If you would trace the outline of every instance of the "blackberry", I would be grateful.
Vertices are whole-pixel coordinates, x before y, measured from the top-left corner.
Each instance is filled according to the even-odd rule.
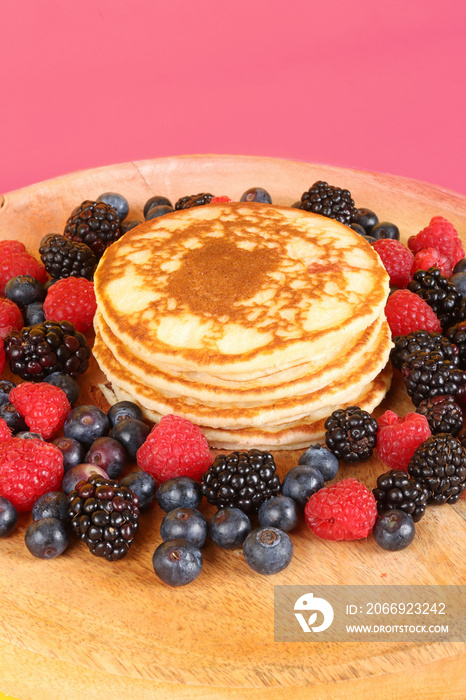
[[[414,454],[408,467],[409,475],[424,483],[431,493],[429,503],[439,504],[448,503],[453,504],[457,502],[466,486],[466,450],[460,441],[448,434],[442,433],[429,438],[418,447]]]
[[[207,204],[209,204],[214,195],[207,193],[200,193],[200,194],[181,197],[175,204],[175,210],[179,210],[186,209]]]
[[[463,415],[461,409],[452,396],[444,395],[428,398],[420,403],[416,410],[416,412],[426,417],[430,427],[432,434],[444,433],[448,433],[456,437],[463,426]]]
[[[111,206],[104,202],[97,202],[86,199],[81,205],[74,209],[66,223],[64,231],[64,237],[70,240],[85,243],[99,260],[106,248],[119,238],[121,237],[122,233],[120,225],[120,219],[116,210]]]
[[[4,343],[11,371],[25,380],[39,382],[44,380],[47,375],[56,372],[61,372],[76,377],[88,369],[91,351],[83,334],[75,330],[74,325],[67,321],[56,322],[48,320],[43,323],[25,327],[20,331],[12,331],[6,337]]]
[[[86,481],[79,481],[74,490],[70,492],[68,496],[70,521],[73,531],[80,539],[85,541],[92,554],[112,561],[121,559],[126,555],[138,529],[139,513],[139,499],[128,487],[120,486],[116,481],[93,475]]]
[[[367,412],[356,406],[351,406],[344,409],[339,409],[333,412],[325,422],[324,426],[326,430],[325,438],[328,449],[339,459],[348,463],[359,461],[365,461],[369,459],[376,444],[378,427],[377,421]]]
[[[356,215],[356,211],[351,194],[348,190],[333,186],[324,181],[317,181],[305,192],[301,195],[301,208],[306,211],[316,213],[336,220],[347,225],[353,221]]]
[[[466,369],[466,321],[460,321],[448,329],[445,334],[447,339],[458,348],[459,365],[461,369]]]
[[[460,310],[462,298],[456,287],[448,282],[447,278],[443,276],[438,268],[432,267],[427,270],[417,270],[414,274],[412,281],[408,285],[408,289],[422,298],[434,311],[443,327],[451,326],[457,319],[458,314]]]
[[[421,482],[411,477],[404,470],[391,470],[379,476],[377,480],[377,488],[372,491],[377,502],[377,508],[379,515],[388,510],[400,510],[412,516],[414,522],[418,522],[424,514],[430,495],[429,489]]]
[[[439,353],[435,352],[422,352],[417,354],[409,355],[402,367],[401,371],[407,391],[414,405],[417,406],[424,400],[435,396],[448,395],[454,396],[463,394],[466,390],[466,373],[451,362],[443,358]]]
[[[451,362],[455,365],[459,364],[460,353],[459,349],[453,341],[446,338],[439,333],[434,332],[430,333],[425,330],[417,330],[407,335],[393,337],[394,346],[390,353],[390,359],[394,367],[399,370],[406,361],[409,355],[413,355],[422,352],[428,352],[435,351]]]
[[[62,235],[58,234],[50,234],[42,240],[39,250],[42,262],[46,270],[51,277],[57,279],[65,278],[70,276],[81,277],[92,280],[97,261],[96,257],[88,245],[79,242],[75,240],[69,240]]]
[[[247,452],[233,452],[227,455],[218,455],[211,466],[201,477],[203,492],[210,504],[215,505],[220,509],[236,507],[247,513],[255,513],[264,501],[279,494],[281,489],[279,477],[276,473],[276,467],[272,453],[254,449]]]

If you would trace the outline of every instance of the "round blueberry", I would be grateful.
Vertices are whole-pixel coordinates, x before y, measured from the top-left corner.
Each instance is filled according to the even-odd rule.
[[[12,533],[16,526],[18,518],[18,514],[14,505],[7,499],[3,497],[0,497],[0,537],[5,537]]]
[[[96,464],[105,470],[111,479],[116,479],[122,472],[126,464],[126,450],[120,442],[110,437],[100,437],[95,440],[90,447],[85,457],[85,462],[89,464]]]
[[[92,464],[82,463],[68,470],[65,474],[62,481],[62,488],[67,495],[75,489],[77,483],[82,480],[86,481],[93,475],[101,476],[105,479],[109,478],[108,474],[99,466]]]
[[[146,221],[152,220],[159,217],[174,211],[173,208],[166,205],[162,205],[158,206],[155,206],[151,208],[145,217]]]
[[[366,231],[361,225],[356,223],[352,223],[351,225],[350,223],[350,228],[360,235],[362,236],[366,236],[367,232]]]
[[[251,523],[249,517],[240,508],[224,508],[218,510],[212,517],[210,521],[209,528],[211,537],[214,543],[218,546],[225,549],[235,549],[240,547],[251,531]]]
[[[320,471],[314,467],[301,464],[289,470],[285,476],[282,485],[282,494],[293,498],[300,507],[303,509],[310,497],[324,486],[324,479]]]
[[[385,239],[389,239],[400,240],[400,233],[398,228],[395,224],[388,222],[380,222],[373,227],[370,232],[370,236],[378,240]]]
[[[126,198],[120,194],[112,192],[107,192],[102,194],[98,197],[96,201],[105,203],[113,207],[116,211],[120,220],[124,220],[128,216],[129,210],[129,206],[128,202]]]
[[[383,513],[377,518],[373,528],[374,539],[379,546],[390,551],[398,551],[407,547],[413,541],[415,534],[415,525],[412,516],[403,511],[393,509]]]
[[[293,530],[298,524],[299,520],[298,507],[296,502],[291,498],[287,496],[279,495],[266,500],[261,505],[258,512],[259,524],[264,527],[274,527],[287,532]]]
[[[30,553],[37,558],[46,559],[55,558],[64,552],[68,545],[69,539],[67,529],[65,525],[59,518],[49,517],[35,521],[28,527],[25,537],[25,543]]]
[[[197,508],[200,504],[202,499],[202,488],[200,484],[190,477],[176,477],[165,481],[159,487],[156,494],[157,501],[161,509],[167,513],[179,507]]]
[[[375,243],[377,239],[370,235],[366,235],[361,237],[368,242],[370,244],[371,244]]]
[[[17,304],[18,307],[22,308],[34,302],[43,302],[45,298],[46,294],[43,286],[40,282],[30,275],[20,275],[12,278],[8,281],[5,287],[5,297]]]
[[[462,258],[462,259],[458,261],[453,269],[454,274],[462,272],[466,272],[466,258]]]
[[[114,425],[111,431],[110,436],[120,442],[124,446],[130,460],[135,460],[138,449],[140,448],[145,441],[151,429],[143,421],[136,419],[128,419],[120,421]]]
[[[157,487],[155,479],[149,473],[142,471],[134,471],[127,475],[121,480],[120,485],[125,486],[132,490],[138,497],[139,501],[139,507],[142,509],[151,505],[154,501]]]
[[[128,220],[123,222],[122,221],[121,228],[122,234],[124,234],[131,230],[142,223],[141,221],[137,220]]]
[[[207,536],[208,528],[206,519],[200,511],[192,508],[178,508],[171,511],[165,515],[162,521],[160,529],[160,533],[164,541],[178,539],[186,539],[201,548],[204,544]]]
[[[169,199],[163,196],[156,195],[147,200],[144,206],[143,212],[146,219],[147,214],[153,207],[160,206],[167,206],[173,209],[173,205]]]
[[[261,527],[252,531],[246,538],[243,545],[243,553],[246,562],[255,572],[266,575],[271,575],[279,572],[286,568],[292,560],[293,554],[293,546],[290,538],[287,533],[277,528],[271,527]]]
[[[252,187],[245,191],[241,196],[240,201],[243,202],[258,202],[271,204],[272,200],[271,195],[264,189],[260,187]]]
[[[302,204],[301,200],[300,200],[291,205],[292,208],[300,209],[302,208]]]
[[[54,440],[53,443],[62,452],[64,472],[67,472],[71,469],[84,462],[85,448],[79,441],[73,438],[61,437]]]
[[[22,309],[22,313],[25,326],[29,326],[45,322],[45,315],[43,307],[43,302],[37,301],[26,306]]]
[[[203,559],[201,550],[190,541],[182,539],[178,539],[165,542],[158,546],[154,553],[152,561],[154,570],[156,574],[164,583],[175,587],[188,584],[195,580],[201,573],[203,566]]]
[[[38,439],[43,440],[42,436],[40,434],[29,431],[21,431],[17,433],[16,432],[15,437],[22,439],[28,440],[33,439]]]
[[[448,281],[455,286],[460,293],[462,297],[466,297],[466,272],[457,272],[450,277]]]
[[[65,437],[71,437],[77,440],[86,446],[90,446],[97,438],[107,435],[110,428],[109,420],[106,414],[99,408],[93,405],[82,405],[72,409],[68,414],[64,424],[64,431]]]
[[[320,471],[325,481],[329,481],[336,477],[339,469],[339,463],[337,457],[326,447],[319,444],[315,444],[310,446],[299,458],[298,465],[302,464],[316,468]]]
[[[367,208],[357,208],[354,217],[354,222],[360,226],[364,229],[366,233],[370,233],[373,227],[379,223],[379,220],[375,212]]]
[[[28,427],[23,419],[18,412],[14,405],[8,402],[0,406],[0,417],[5,421],[12,432],[14,433],[22,431],[28,431]]]
[[[44,381],[63,390],[65,393],[71,406],[76,402],[79,396],[79,386],[76,380],[68,374],[60,372],[53,372],[45,377]]]
[[[9,403],[9,394],[12,389],[15,388],[15,384],[10,381],[6,380],[0,380],[0,406],[4,405]]]
[[[122,420],[135,419],[142,421],[144,417],[141,408],[136,404],[130,401],[120,401],[111,406],[107,414],[111,427],[112,427]]]
[[[40,520],[46,518],[57,518],[67,523],[68,518],[68,500],[66,495],[62,492],[55,491],[44,494],[36,501],[32,509],[32,516],[34,521]]]

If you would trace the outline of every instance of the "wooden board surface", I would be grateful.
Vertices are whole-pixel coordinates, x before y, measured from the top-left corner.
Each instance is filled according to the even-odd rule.
[[[275,584],[465,584],[466,500],[452,506],[430,507],[418,527],[414,543],[406,550],[392,554],[379,549],[372,539],[346,543],[327,542],[314,537],[303,524],[291,534],[296,555],[288,569],[274,576],[264,578],[248,568],[239,552],[225,552],[209,542],[204,549],[204,571],[195,583],[177,590],[163,585],[152,572],[151,557],[160,540],[159,529],[162,515],[158,507],[142,515],[140,531],[126,559],[112,564],[91,556],[85,546],[74,541],[63,556],[47,562],[32,558],[23,543],[30,516],[24,514],[14,535],[0,541],[0,690],[22,699],[101,698],[106,693],[126,698],[290,698],[298,694],[307,698],[464,698],[465,645],[452,643],[418,644],[410,643],[280,644],[273,641],[273,593]],[[277,204],[291,205],[318,178],[351,190],[357,206],[373,208],[381,219],[396,222],[404,240],[427,225],[432,216],[440,214],[451,220],[466,241],[466,198],[446,190],[398,177],[267,158],[207,155],[140,161],[73,174],[0,196],[0,238],[21,238],[34,254],[44,233],[61,232],[68,214],[84,199],[94,199],[104,191],[119,191],[128,198],[131,208],[129,218],[142,218],[142,206],[151,195],[162,194],[174,200],[183,195],[206,191],[236,199],[250,186],[265,186]],[[358,477],[371,489],[384,468],[375,456],[368,464],[341,467],[340,476]],[[392,390],[376,415],[390,406],[404,415],[412,406],[396,378]],[[81,382],[81,403],[100,399],[93,388],[99,376],[96,364]],[[280,474],[296,463],[299,452],[276,453]],[[215,510],[201,506],[207,517]]]

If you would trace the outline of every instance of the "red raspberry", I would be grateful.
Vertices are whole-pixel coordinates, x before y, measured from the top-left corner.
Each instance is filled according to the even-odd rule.
[[[0,240],[0,256],[8,255],[14,253],[22,253],[27,252],[25,245],[21,241],[15,240]]]
[[[363,484],[353,478],[348,478],[326,488],[321,489],[311,496],[305,507],[305,519],[312,532],[323,539],[336,540],[348,540],[361,539],[367,537],[375,522],[377,514],[376,500],[372,492]]]
[[[409,413],[402,419],[394,412],[388,409],[378,420],[379,427],[376,447],[379,459],[392,469],[403,470],[407,471],[408,465],[415,451],[419,445],[431,436],[431,431],[427,419],[422,415],[415,412]]]
[[[198,426],[183,418],[173,415],[166,415],[151,431],[143,445],[139,449],[137,453],[137,461],[139,468],[151,474],[159,483],[178,476],[189,476],[197,480],[207,470],[213,461],[207,441]]]
[[[216,203],[221,202],[219,203],[228,202],[232,202],[233,200],[227,196],[219,196],[217,197],[213,197],[210,202],[211,203]]]
[[[408,246],[415,254],[425,248],[435,248],[448,257],[452,269],[459,260],[465,256],[464,248],[460,239],[458,233],[452,224],[441,216],[437,216],[432,218],[429,225],[414,236],[411,236],[408,240]]]
[[[421,250],[415,254],[411,272],[413,276],[418,269],[428,270],[431,267],[436,267],[440,269],[442,275],[448,278],[452,275],[453,269],[449,260],[448,257],[435,248],[426,248]]]
[[[380,257],[385,268],[390,278],[390,285],[398,287],[406,287],[411,279],[411,270],[413,262],[413,254],[402,244],[399,241],[391,239],[379,239],[372,246],[376,251]]]
[[[0,252],[0,290],[4,293],[6,283],[12,278],[19,275],[30,275],[43,284],[47,278],[45,267],[27,252],[11,252],[7,249]]]
[[[406,335],[416,330],[425,330],[429,332],[442,332],[440,323],[436,315],[429,305],[416,294],[408,290],[397,290],[389,296],[385,309],[385,314],[393,336]]]
[[[94,315],[96,310],[96,301],[93,282],[81,277],[68,277],[57,281],[54,285],[50,287],[43,305],[46,320],[61,321],[66,320],[72,323],[78,331],[85,333],[92,327]]]
[[[0,496],[4,497],[11,501],[18,511],[26,511],[31,510],[36,500],[45,493],[57,490],[60,485],[64,473],[63,464],[63,454],[55,445],[36,438],[28,440],[14,437],[10,440],[0,444]]]
[[[12,437],[11,431],[6,422],[4,419],[0,418],[0,443],[2,443],[13,438]]]
[[[71,408],[65,392],[60,388],[44,382],[42,383],[26,382],[17,386],[9,392],[9,400],[24,419],[31,431],[39,434],[46,440],[53,436],[63,425]]]
[[[12,301],[6,298],[0,298],[0,338],[4,339],[13,329],[19,331],[24,327],[23,318],[19,307]]]

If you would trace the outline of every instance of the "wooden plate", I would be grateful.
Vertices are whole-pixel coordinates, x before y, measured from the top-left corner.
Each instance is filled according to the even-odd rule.
[[[290,698],[296,695],[313,698],[463,697],[464,645],[449,643],[423,644],[405,643],[285,644],[273,643],[273,593],[275,584],[465,584],[466,501],[451,506],[429,507],[411,547],[398,553],[387,553],[371,540],[343,543],[320,541],[303,525],[291,535],[296,553],[290,566],[277,576],[263,577],[249,569],[239,553],[222,551],[209,542],[204,549],[204,571],[195,583],[178,590],[162,585],[152,570],[152,555],[159,542],[160,509],[155,508],[142,516],[140,532],[127,558],[112,564],[90,556],[86,547],[75,541],[63,556],[47,562],[32,558],[24,544],[24,534],[31,517],[24,514],[14,535],[0,541],[0,689],[21,698],[69,699],[87,697],[163,698],[167,697]],[[381,219],[398,223],[404,241],[441,213],[466,235],[466,198],[441,188],[393,176],[266,158],[209,155],[159,159],[118,165],[73,174],[0,196],[0,238],[20,238],[34,253],[43,234],[62,231],[68,213],[84,199],[94,199],[104,191],[122,192],[131,204],[130,218],[142,218],[142,206],[152,194],[163,194],[174,200],[183,195],[207,191],[237,199],[250,186],[265,186],[276,203],[291,205],[316,180],[323,179],[351,190],[357,205],[374,209]],[[383,468],[375,457],[367,464],[341,468],[341,475],[357,477],[371,489]],[[397,380],[379,412],[392,407],[403,414],[413,408]],[[81,402],[95,401],[96,366],[83,380]],[[297,453],[276,453],[281,473],[297,462]]]

